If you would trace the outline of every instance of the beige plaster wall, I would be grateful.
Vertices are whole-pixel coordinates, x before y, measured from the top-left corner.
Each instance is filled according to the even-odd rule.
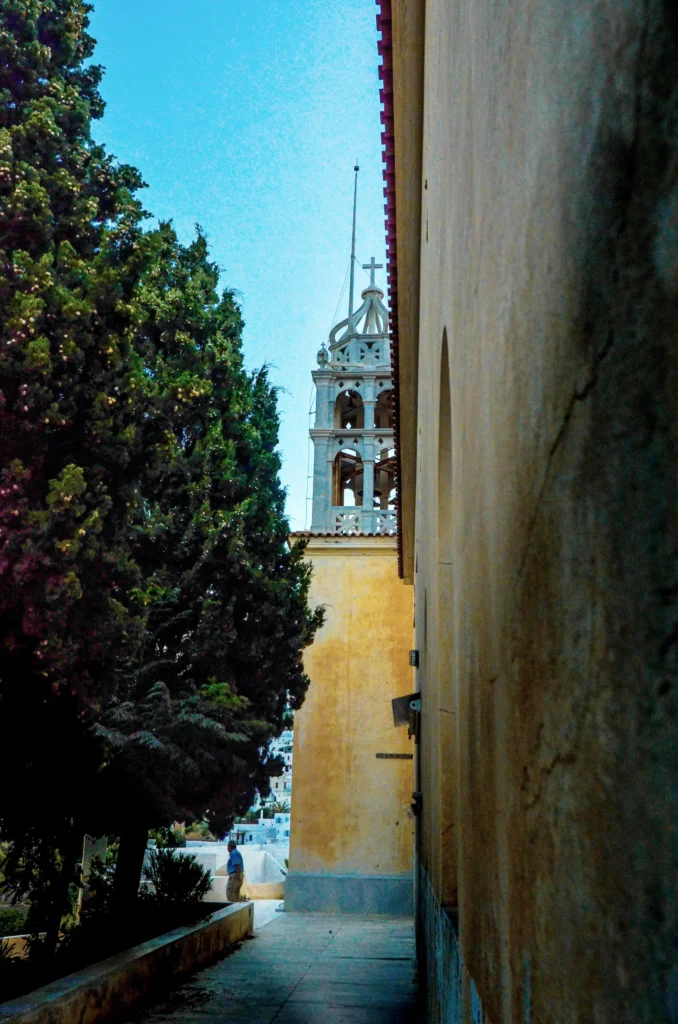
[[[413,753],[405,728],[394,729],[390,699],[412,691],[412,672],[407,661],[412,642],[412,591],[398,580],[395,539],[387,537],[312,537],[306,552],[314,567],[310,603],[326,606],[326,623],[304,657],[311,683],[304,705],[294,718],[294,789],[291,810],[290,872],[372,875],[405,875],[411,872],[413,820],[411,816],[412,761],[375,758],[377,753]]]
[[[416,536],[416,646],[421,649],[423,810],[419,855],[440,905],[459,905],[461,954],[491,1022],[653,1022],[678,1020],[678,962],[676,958],[676,650],[678,614],[676,500],[676,323],[678,284],[678,155],[675,14],[659,2],[521,0],[501,5],[485,0],[427,0],[426,11]],[[443,357],[448,361],[451,447],[441,458],[441,382]]]

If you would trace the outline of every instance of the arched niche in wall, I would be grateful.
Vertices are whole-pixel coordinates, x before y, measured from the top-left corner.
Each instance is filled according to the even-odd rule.
[[[334,429],[362,429],[364,425],[364,410],[362,397],[356,390],[348,389],[339,393],[335,401],[334,412]]]
[[[375,429],[394,429],[394,392],[390,389],[385,389],[378,394],[375,405]]]
[[[337,453],[334,461],[333,482],[333,505],[339,507],[356,507],[362,505],[363,495],[363,462],[357,450],[346,448]]]
[[[396,506],[396,453],[394,448],[382,448],[375,457],[374,468],[374,481],[373,502],[374,508],[383,511],[394,510]]]

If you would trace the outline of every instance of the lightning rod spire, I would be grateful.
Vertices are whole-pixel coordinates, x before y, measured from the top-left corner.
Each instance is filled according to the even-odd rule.
[[[354,280],[355,258],[356,224],[357,194],[357,187],[359,167],[357,160],[354,169],[355,174],[354,183],[353,215],[352,230],[352,239],[349,286],[349,306],[348,311],[349,319],[352,314],[354,306]]]

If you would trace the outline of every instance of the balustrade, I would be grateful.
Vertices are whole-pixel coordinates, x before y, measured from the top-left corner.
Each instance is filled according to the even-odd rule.
[[[367,342],[358,338],[354,338],[333,350],[331,356],[331,362],[337,365],[343,366],[390,365],[390,346],[387,338],[381,338],[377,341]]]
[[[333,534],[343,535],[374,534],[393,536],[397,533],[397,517],[395,511],[364,510],[358,507],[350,507],[334,506],[332,510]]]

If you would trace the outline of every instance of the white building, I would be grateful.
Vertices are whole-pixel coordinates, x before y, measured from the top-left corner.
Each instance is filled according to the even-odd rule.
[[[276,813],[272,821],[276,831],[276,842],[281,843],[289,843],[290,831],[290,813]]]
[[[284,730],[280,736],[272,741],[270,747],[270,756],[280,758],[283,762],[283,771],[280,776],[272,777],[270,781],[271,787],[271,795],[263,801],[257,800],[253,809],[259,810],[262,804],[278,803],[282,804],[286,802],[291,805],[292,793],[293,747],[293,730]]]
[[[277,841],[277,829],[272,820],[268,819],[254,823],[235,823],[228,836],[239,845],[253,843],[257,844],[274,843]]]

